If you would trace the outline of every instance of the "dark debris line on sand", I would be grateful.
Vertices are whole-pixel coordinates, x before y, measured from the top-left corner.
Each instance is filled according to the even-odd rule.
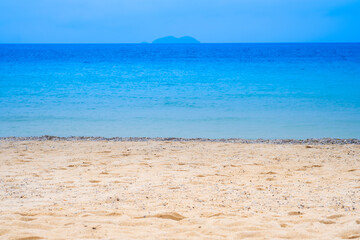
[[[43,135],[45,136],[23,137],[0,137],[0,140],[7,141],[48,141],[46,140],[55,141],[106,141],[123,142],[128,141],[135,142],[158,141],[188,142],[200,141],[201,142],[213,142],[236,143],[259,144],[301,144],[318,145],[337,144],[341,145],[348,144],[360,144],[360,139],[348,139],[326,138],[297,140],[297,139],[247,139],[233,138],[218,139],[198,138],[165,138],[157,137],[153,138],[147,137],[114,137],[110,138],[102,137],[93,137],[77,136],[63,137],[53,136]]]

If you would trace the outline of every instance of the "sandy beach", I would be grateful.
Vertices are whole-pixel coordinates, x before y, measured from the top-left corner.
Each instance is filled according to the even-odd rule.
[[[0,140],[0,239],[206,239],[360,239],[360,145],[352,144],[339,145],[271,144],[253,144],[191,141],[185,142],[167,141],[123,142],[101,141],[18,141]]]

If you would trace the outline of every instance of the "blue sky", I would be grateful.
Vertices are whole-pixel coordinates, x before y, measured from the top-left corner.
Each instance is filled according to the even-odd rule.
[[[171,35],[179,37],[186,35],[192,36],[203,42],[351,42],[360,42],[360,0],[194,0],[0,0],[0,43],[136,43],[144,41],[150,42],[156,38]]]

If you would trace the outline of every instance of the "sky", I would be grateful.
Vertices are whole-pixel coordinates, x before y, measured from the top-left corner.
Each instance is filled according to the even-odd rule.
[[[157,38],[171,35],[176,37],[191,36],[205,43],[266,42],[360,42],[360,0],[0,0],[0,43],[130,43],[151,42]]]

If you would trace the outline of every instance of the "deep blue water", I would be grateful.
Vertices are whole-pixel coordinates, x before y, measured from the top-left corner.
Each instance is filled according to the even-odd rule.
[[[182,45],[121,44],[25,45],[4,45],[0,46],[0,136],[71,135],[94,136],[200,137],[217,138],[304,138],[319,137],[360,138],[360,44],[216,44]]]

